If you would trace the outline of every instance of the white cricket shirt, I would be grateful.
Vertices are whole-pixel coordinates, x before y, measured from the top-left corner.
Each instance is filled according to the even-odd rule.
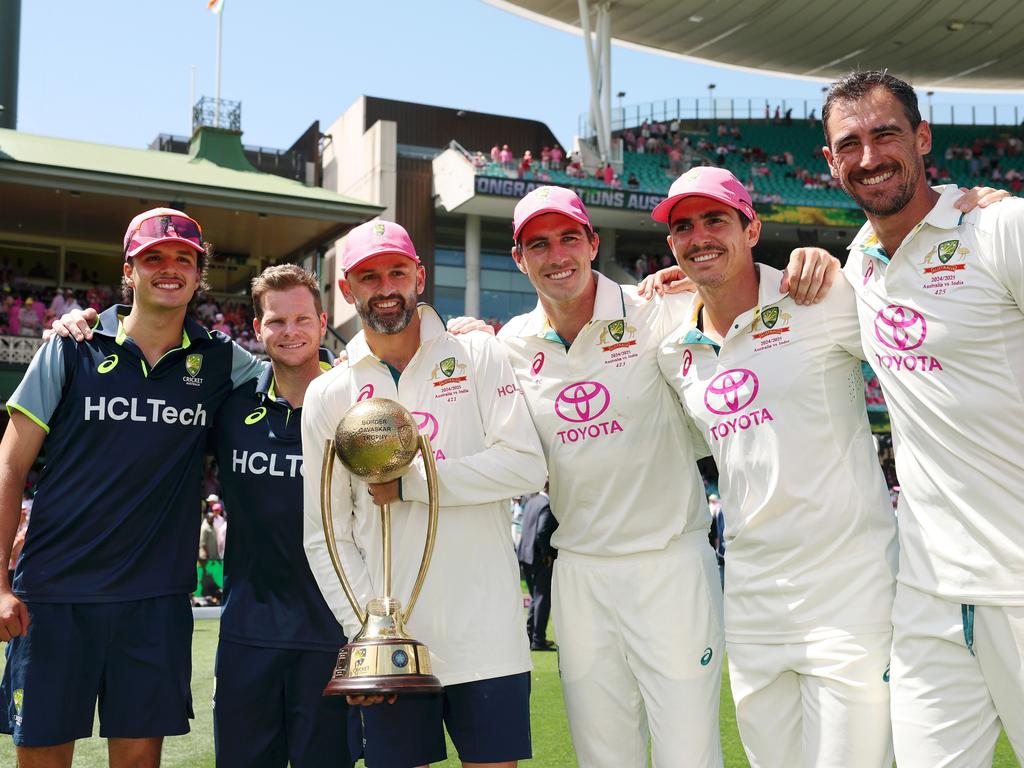
[[[1024,605],[1024,279],[1024,201],[1014,197],[964,215],[953,206],[962,193],[948,186],[927,216],[907,236],[893,255],[886,254],[867,222],[852,244],[845,271],[855,291],[864,350],[878,377],[890,412],[901,492],[898,510],[901,546],[899,580],[916,589],[958,602],[999,605]]]
[[[846,280],[839,280],[822,303],[803,307],[778,289],[783,273],[760,264],[759,304],[736,318],[720,348],[696,327],[701,298],[694,294],[688,321],[661,346],[658,362],[702,432],[719,467],[726,538],[725,628],[727,640],[738,642],[802,642],[855,633],[880,632],[890,629],[896,565],[896,524],[867,420],[854,295]]]
[[[674,295],[645,302],[632,287],[619,286],[596,271],[597,289],[593,319],[586,324],[568,349],[549,323],[540,303],[532,312],[513,318],[499,332],[518,376],[547,457],[552,510],[560,523],[551,544],[559,549],[586,555],[611,556],[661,550],[683,533],[710,529],[710,517],[694,455],[692,424],[658,369],[657,354],[659,343],[683,320],[688,298]]]
[[[421,347],[401,374],[372,354],[361,331],[348,345],[348,361],[312,381],[304,399],[302,429],[305,472],[304,541],[311,569],[327,602],[351,639],[360,628],[327,554],[322,525],[319,492],[324,446],[344,413],[357,401],[376,396],[397,400],[413,413],[423,433],[429,435],[436,454],[441,506],[436,544],[425,582],[407,630],[430,649],[434,673],[444,686],[519,673],[531,668],[517,561],[510,536],[511,496],[542,488],[546,472],[543,454],[526,405],[503,348],[492,336],[480,333],[452,337],[432,307],[420,305]],[[372,597],[383,593],[380,515],[363,482],[353,477],[335,460],[332,494],[334,528],[342,560],[362,607]],[[393,595],[406,606],[422,556],[427,526],[427,488],[422,460],[418,457],[402,481],[402,502],[392,503]]]

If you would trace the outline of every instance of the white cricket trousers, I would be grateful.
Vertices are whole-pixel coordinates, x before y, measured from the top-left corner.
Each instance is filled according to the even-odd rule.
[[[1001,723],[1020,762],[1024,766],[1024,606],[964,606],[898,583],[893,613],[894,635],[891,673],[893,730],[896,759],[900,768],[977,768],[991,765]]]
[[[799,643],[726,643],[730,678],[740,736],[752,768],[891,768],[893,760],[888,683],[892,632],[849,635]]]
[[[716,561],[705,531],[684,534],[662,551],[610,557],[587,556],[561,551],[556,562],[553,581],[553,614],[559,646],[559,667],[571,734],[579,765],[583,768],[647,768],[649,739],[655,768],[715,768],[722,765],[718,717],[724,639],[722,597]]]

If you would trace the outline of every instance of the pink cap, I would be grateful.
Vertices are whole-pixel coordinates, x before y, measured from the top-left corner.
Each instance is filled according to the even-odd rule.
[[[541,186],[531,191],[520,200],[515,207],[513,222],[513,240],[518,241],[522,229],[529,221],[537,216],[548,213],[560,213],[581,224],[592,232],[593,228],[588,213],[581,199],[572,189],[556,186]]]
[[[151,247],[164,242],[177,242],[190,246],[199,253],[204,253],[202,230],[196,221],[181,211],[168,208],[154,208],[140,214],[133,218],[124,235],[123,246],[125,259],[134,257]]]
[[[405,229],[397,223],[380,220],[375,220],[360,225],[352,229],[345,238],[340,268],[346,273],[372,257],[384,254],[399,254],[412,260],[417,264],[421,263],[410,237]]]
[[[749,193],[740,181],[729,171],[721,168],[699,166],[690,169],[682,175],[671,185],[668,197],[654,208],[650,217],[657,222],[668,223],[671,212],[677,203],[684,198],[692,196],[701,196],[715,199],[736,209],[752,221],[757,218]]]

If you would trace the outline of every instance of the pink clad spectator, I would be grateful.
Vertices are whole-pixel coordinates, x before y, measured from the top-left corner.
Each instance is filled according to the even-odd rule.
[[[493,163],[500,163],[500,147],[496,144],[491,147],[490,153],[490,158]]]
[[[541,168],[545,170],[550,169],[551,157],[551,148],[545,145],[542,149],[540,158]]]
[[[533,160],[532,153],[530,150],[526,150],[521,160],[519,167],[519,175],[521,179],[529,176],[532,170]]]
[[[29,296],[21,306],[18,312],[19,329],[18,334],[24,336],[37,336],[41,333],[42,327],[42,319],[38,317],[34,308],[35,303],[33,299]]]
[[[550,157],[551,167],[556,170],[560,169],[564,158],[564,153],[561,147],[557,143],[551,150]]]
[[[606,163],[603,169],[603,179],[605,183],[610,185],[614,176],[614,169],[610,163]]]
[[[511,169],[513,165],[513,155],[507,144],[504,144],[499,153],[500,162],[503,168],[507,169]]]
[[[230,324],[225,321],[225,316],[221,313],[217,313],[215,316],[215,322],[211,329],[218,331],[230,337],[233,335],[233,330]]]

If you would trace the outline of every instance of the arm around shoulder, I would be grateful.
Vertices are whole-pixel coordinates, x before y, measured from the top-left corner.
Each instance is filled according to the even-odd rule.
[[[449,456],[438,470],[440,502],[443,506],[463,506],[489,503],[542,488],[548,472],[542,448],[522,391],[502,344],[491,337],[476,333],[464,341],[471,360],[470,384],[475,386],[479,425],[459,424],[454,429],[482,429],[485,448],[475,453],[458,457]],[[426,478],[422,462],[416,461],[402,480],[402,499],[409,501],[427,502]]]

